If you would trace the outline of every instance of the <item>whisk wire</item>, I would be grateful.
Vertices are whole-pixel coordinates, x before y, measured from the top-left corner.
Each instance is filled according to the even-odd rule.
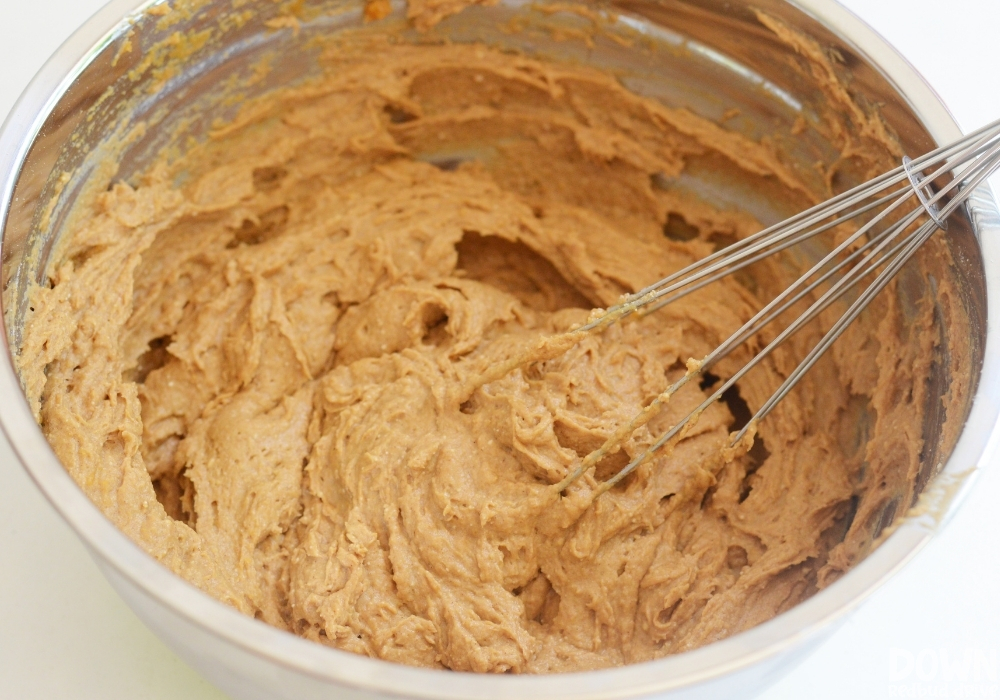
[[[623,442],[636,429],[648,423],[676,392],[826,283],[829,287],[745,364],[694,409],[593,492],[594,498],[616,485],[668,443],[679,441],[703,412],[790,337],[866,278],[881,270],[770,397],[732,438],[730,448],[740,444],[789,392],[937,230],[946,228],[948,218],[986,178],[1000,168],[1000,120],[915,159],[904,158],[900,166],[844,193],[718,251],[627,297],[577,331],[585,332],[637,312],[646,315],[715,281],[854,219],[876,212],[702,360],[689,362],[687,371],[593,453],[555,487],[562,491]],[[951,180],[937,187],[936,181],[950,172]],[[917,203],[908,213],[900,211],[915,198]],[[927,219],[911,231],[920,219]]]
[[[932,181],[949,170],[977,155],[991,143],[1000,124],[998,122],[982,128],[958,141],[930,152],[854,188],[707,256],[643,289],[624,298],[620,303],[609,308],[605,314],[617,313],[622,318],[674,291],[697,282],[751,256],[759,255],[767,248],[781,243],[803,231],[811,231],[795,243],[823,232],[880,206],[894,197],[892,192],[857,208],[853,208],[886,188],[901,185],[897,192],[922,195],[922,189],[910,180],[911,176],[935,162],[947,161],[934,173],[920,180],[924,182]],[[602,316],[579,328],[583,333],[601,325]],[[748,261],[710,280],[713,281],[753,263]],[[809,229],[835,215],[840,216],[816,229]],[[753,262],[760,261],[761,257],[754,257]],[[785,248],[775,248],[770,254]],[[673,301],[681,295],[668,299]]]
[[[863,293],[825,335],[781,385],[737,434],[730,444],[737,445],[747,432],[768,414],[791,390],[820,357],[868,305],[871,301],[889,282],[916,251],[938,228],[936,222],[932,221],[926,223],[915,233],[903,241],[903,251],[894,258]]]
[[[627,476],[666,444],[676,437],[682,437],[683,430],[711,405],[720,399],[722,395],[809,321],[846,292],[851,284],[877,268],[871,267],[863,269],[859,265],[812,304],[808,310],[787,327],[750,361],[719,387],[695,409],[689,413],[642,453],[601,486],[601,492],[610,488]],[[890,235],[883,236],[881,243],[869,254],[877,255],[880,249],[893,240],[896,235],[919,217],[922,213],[918,212],[908,217],[905,224],[895,227]],[[686,383],[693,376],[704,371],[710,360],[699,363],[698,370],[691,371],[665,393],[674,394],[681,382]],[[755,425],[753,418],[731,442],[731,447],[739,443],[751,426]],[[814,364],[820,353],[811,358]],[[803,369],[799,376],[807,370],[801,366],[795,370]],[[790,383],[788,390],[793,386],[797,379]]]
[[[842,224],[858,215],[874,209],[890,200],[896,193],[892,193],[872,202],[856,212],[846,214],[815,229],[810,229],[788,240],[783,239],[776,245],[771,241],[762,243],[751,251],[756,253],[749,258],[743,256],[750,254],[746,252],[733,257],[740,262],[727,267],[729,262],[719,264],[715,269],[721,269],[705,279],[700,279],[705,272],[693,275],[691,280],[683,280],[657,292],[657,299],[650,302],[650,306],[642,307],[639,313],[644,314],[651,313],[695,291],[764,259]],[[664,299],[658,297],[679,289],[682,290]],[[696,282],[693,286],[686,286]]]
[[[979,157],[967,170],[976,170],[974,177],[965,184],[958,176],[930,198],[921,197],[921,202],[927,213],[937,212],[938,216],[933,217],[871,265],[870,269],[877,269],[890,260],[889,264],[825,335],[780,387],[737,434],[732,443],[737,444],[751,427],[765,417],[815,363],[819,358],[882,290],[902,267],[930,237],[975,188],[1000,166],[1000,143],[979,154]],[[954,197],[938,212],[936,203],[952,191],[964,186],[965,198]],[[816,314],[808,312],[800,320],[809,321]],[[920,187],[919,179],[914,186],[915,191]]]

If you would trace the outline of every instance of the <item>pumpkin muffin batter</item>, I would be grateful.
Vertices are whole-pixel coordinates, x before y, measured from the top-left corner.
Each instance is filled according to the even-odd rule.
[[[760,227],[749,215],[714,208],[662,186],[698,157],[743,171],[807,204],[810,190],[766,147],[695,116],[631,93],[606,74],[469,45],[409,45],[358,35],[327,49],[328,78],[257,102],[178,162],[164,161],[140,182],[118,183],[83,206],[46,287],[36,289],[19,364],[38,417],[68,471],[115,524],[167,567],[238,610],[323,644],[404,664],[478,672],[557,672],[622,665],[694,648],[759,624],[810,596],[863,556],[875,531],[908,505],[918,461],[923,383],[933,346],[929,307],[904,324],[894,294],[881,295],[867,330],[853,329],[762,425],[755,448],[728,461],[721,454],[731,429],[766,399],[820,332],[817,328],[788,344],[704,415],[686,438],[589,505],[590,493],[709,393],[716,377],[689,384],[660,415],[561,496],[550,489],[619,426],[750,316],[791,274],[776,262],[706,289],[639,321],[628,321],[586,338],[558,359],[529,364],[477,389],[477,377],[545,336],[567,330],[601,307]],[[859,410],[873,405],[872,434],[895,436],[877,449],[857,432]],[[740,351],[714,371],[726,377],[756,346]]]

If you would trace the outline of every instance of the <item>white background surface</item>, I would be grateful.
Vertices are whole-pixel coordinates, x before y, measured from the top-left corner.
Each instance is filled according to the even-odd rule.
[[[225,697],[179,660],[140,623],[106,583],[74,535],[39,494],[0,435],[0,700],[131,700],[148,699],[221,700]],[[994,463],[984,474],[959,514],[905,570],[873,595],[812,657],[760,698],[764,700],[900,697],[899,690],[917,693],[909,697],[959,697],[957,683],[946,684],[936,661],[978,653],[986,662],[979,684],[970,676],[966,691],[979,690],[977,697],[1000,698],[1000,677],[986,675],[991,668],[1000,671],[1000,467]],[[845,4],[880,32],[908,58],[942,96],[966,132],[1000,116],[1000,0],[845,0]],[[5,115],[36,71],[65,38],[103,4],[103,0],[0,0],[0,115]],[[900,680],[909,654],[918,663],[913,672]]]

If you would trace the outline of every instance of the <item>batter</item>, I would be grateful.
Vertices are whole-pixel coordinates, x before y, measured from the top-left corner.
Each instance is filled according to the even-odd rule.
[[[670,455],[660,455],[588,507],[590,494],[717,386],[716,376],[688,384],[659,416],[562,495],[550,490],[594,448],[751,315],[788,276],[777,264],[703,290],[643,321],[619,323],[552,360],[530,364],[476,389],[476,378],[539,340],[583,322],[589,313],[760,227],[748,214],[715,210],[660,186],[698,157],[742,169],[806,202],[808,191],[768,148],[692,115],[634,95],[605,74],[469,45],[406,45],[356,36],[331,47],[324,60],[336,67],[323,82],[270,96],[175,164],[160,163],[139,184],[116,183],[81,215],[47,287],[35,290],[20,363],[29,395],[47,436],[70,473],[114,523],[158,560],[211,595],[267,623],[333,647],[407,664],[476,672],[560,672],[618,666],[691,649],[754,626],[804,600],[861,557],[896,486],[911,480],[919,458],[921,389],[932,341],[900,342],[899,332],[918,334],[933,322],[926,308],[903,331],[895,297],[883,294],[875,309],[881,341],[850,334],[763,423],[754,449],[727,461],[721,453],[731,431],[765,400],[817,337],[815,329],[785,346],[707,413]],[[870,400],[878,414],[877,430],[898,436],[889,459],[850,432]],[[725,377],[750,355],[744,349],[715,371]],[[892,386],[914,386],[904,399]]]

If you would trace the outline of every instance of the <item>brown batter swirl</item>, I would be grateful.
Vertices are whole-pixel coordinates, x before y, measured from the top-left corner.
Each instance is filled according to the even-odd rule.
[[[809,192],[770,149],[683,111],[636,96],[602,73],[468,45],[407,45],[357,37],[332,47],[324,60],[337,67],[320,83],[271,96],[175,164],[163,163],[134,187],[120,182],[87,206],[52,273],[52,288],[36,289],[20,365],[41,423],[67,469],[113,522],[160,561],[215,597],[278,627],[331,646],[406,664],[484,672],[554,672],[609,667],[691,649],[761,623],[811,595],[860,558],[889,496],[867,497],[876,478],[892,487],[911,479],[920,447],[920,388],[931,350],[929,308],[903,329],[894,295],[883,295],[874,310],[879,340],[851,333],[762,424],[756,448],[727,463],[721,452],[731,428],[768,397],[820,331],[813,330],[784,347],[703,418],[673,452],[651,461],[588,507],[590,493],[707,395],[716,378],[691,383],[653,420],[561,497],[549,489],[680,374],[688,357],[702,357],[759,308],[758,295],[779,288],[790,273],[775,262],[751,279],[726,280],[640,321],[631,320],[584,339],[561,357],[524,367],[471,392],[475,378],[546,335],[567,330],[601,307],[760,227],[750,216],[681,197],[655,183],[679,175],[691,158],[716,158],[802,198]],[[875,400],[880,433],[899,437],[884,455],[855,435],[858,408]],[[751,347],[714,370],[726,377]],[[911,386],[908,400],[892,387]]]

